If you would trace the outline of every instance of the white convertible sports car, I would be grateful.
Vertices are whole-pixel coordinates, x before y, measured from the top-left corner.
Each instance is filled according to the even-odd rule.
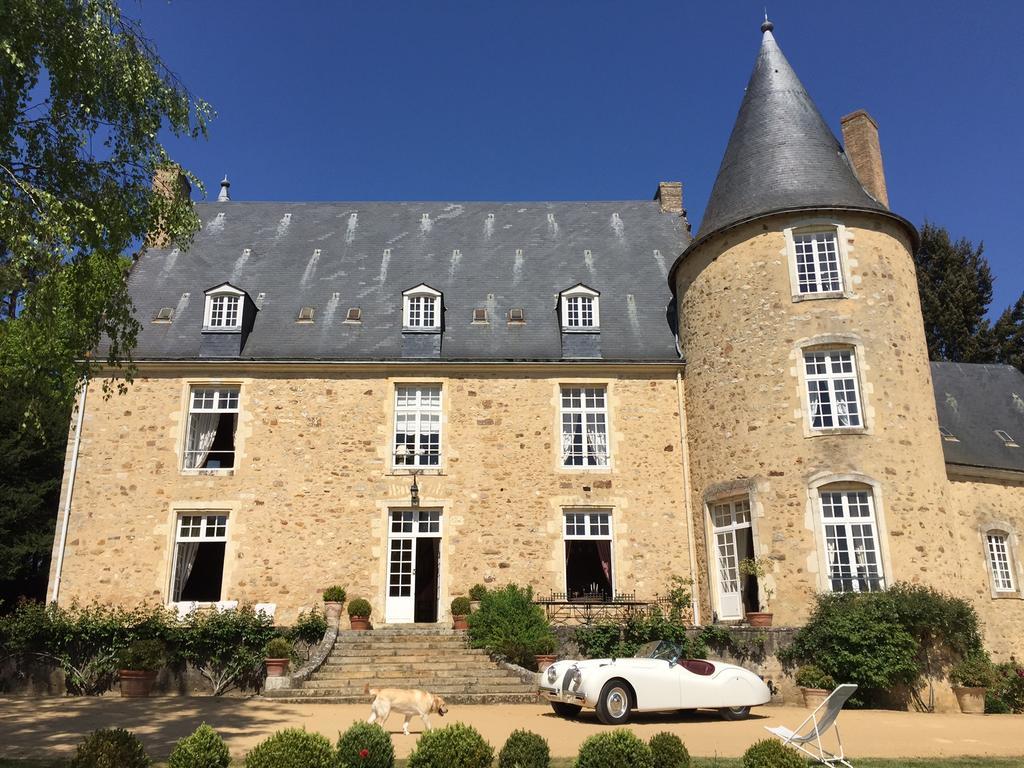
[[[615,725],[627,722],[632,712],[643,712],[706,708],[717,709],[724,719],[735,720],[747,718],[751,707],[766,704],[771,696],[769,688],[759,676],[744,668],[723,662],[680,658],[680,646],[668,641],[652,641],[641,647],[634,658],[579,660],[563,660],[551,665],[540,676],[539,694],[548,700],[557,715],[573,718],[584,707],[595,709],[598,717],[604,724]]]

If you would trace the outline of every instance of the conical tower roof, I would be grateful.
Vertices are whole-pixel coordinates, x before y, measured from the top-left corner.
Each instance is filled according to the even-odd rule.
[[[858,180],[839,142],[826,123],[779,47],[772,33],[773,25],[767,19],[762,26],[763,36],[761,48],[694,244],[711,235],[746,221],[772,213],[810,209],[855,209],[887,212],[886,207],[867,193]]]

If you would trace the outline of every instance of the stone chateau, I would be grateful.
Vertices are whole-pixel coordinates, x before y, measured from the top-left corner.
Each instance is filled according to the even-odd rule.
[[[911,224],[889,208],[876,124],[863,110],[843,117],[841,146],[786,60],[766,21],[761,47],[700,228],[691,236],[680,183],[661,183],[652,201],[520,203],[232,203],[226,178],[217,201],[197,205],[203,228],[186,252],[156,238],[130,271],[130,287],[139,320],[138,376],[126,395],[103,399],[96,381],[84,391],[72,423],[50,582],[50,599],[192,604],[272,603],[281,624],[320,602],[321,589],[337,583],[372,603],[377,624],[445,621],[450,600],[475,584],[531,583],[539,596],[588,601],[664,596],[673,575],[693,580],[696,622],[737,621],[765,607],[778,625],[800,624],[818,590],[879,590],[898,580],[933,585],[974,601],[996,657],[1023,652],[1024,376],[1014,368],[928,363],[911,253],[919,237]],[[752,557],[765,564],[764,576],[750,576],[739,565]],[[164,191],[189,194],[172,176],[158,181]]]

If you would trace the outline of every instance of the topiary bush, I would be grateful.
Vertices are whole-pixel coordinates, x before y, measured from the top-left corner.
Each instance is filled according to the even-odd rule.
[[[244,768],[335,768],[335,752],[329,740],[321,734],[308,732],[303,729],[289,728],[276,732],[251,750],[245,757]]]
[[[631,731],[624,729],[617,729],[588,737],[581,746],[573,768],[654,768],[652,749]]]
[[[509,585],[502,589],[488,591],[482,598],[480,608],[468,616],[469,638],[473,648],[486,648],[489,652],[501,655],[511,662],[526,667],[534,667],[534,655],[553,652],[556,644],[554,635],[541,607],[532,602],[532,588]]]
[[[348,605],[347,611],[349,616],[368,617],[371,615],[372,608],[370,604],[366,599],[360,598],[354,598]]]
[[[70,764],[70,768],[147,768],[153,764],[139,739],[132,733],[124,729],[104,729],[91,732],[78,747],[76,754]]]
[[[488,590],[485,585],[477,583],[470,588],[468,592],[469,599],[472,601],[481,601]]]
[[[291,658],[293,654],[293,647],[291,642],[286,637],[278,636],[271,639],[266,645],[264,651],[265,658],[270,659],[280,659]]]
[[[221,736],[211,727],[203,722],[192,734],[179,740],[175,745],[168,759],[168,768],[228,768],[230,761],[229,751]]]
[[[470,612],[470,601],[468,597],[460,596],[452,600],[451,605],[451,609],[452,615],[461,616],[467,616]]]
[[[491,768],[494,757],[494,750],[475,728],[460,723],[456,723],[446,727],[425,732],[419,739],[408,760],[407,768]]]
[[[333,585],[324,590],[323,595],[324,602],[333,602],[344,603],[347,596],[346,590],[342,587],[337,585]]]
[[[653,768],[690,768],[691,760],[688,750],[678,736],[669,732],[661,732],[651,737],[649,744],[652,754]]]
[[[795,749],[789,747],[774,739],[766,739],[757,742],[747,749],[742,758],[742,768],[806,768],[807,762]]]
[[[550,768],[550,750],[547,741],[541,736],[527,730],[517,729],[511,733],[501,750],[498,759],[498,768]]]
[[[355,723],[339,736],[337,744],[337,768],[393,768],[395,759],[394,750],[390,734],[380,725],[360,721]]]

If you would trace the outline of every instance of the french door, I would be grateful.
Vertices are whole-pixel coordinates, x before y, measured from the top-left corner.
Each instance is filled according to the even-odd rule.
[[[750,518],[750,506],[748,498],[714,504],[712,508],[712,520],[714,531],[715,560],[717,567],[718,619],[731,620],[744,618],[744,603],[741,576],[739,566],[741,560],[752,555],[752,534]]]
[[[388,566],[385,623],[437,622],[438,616],[441,526],[442,516],[440,510],[392,510],[389,515]]]

